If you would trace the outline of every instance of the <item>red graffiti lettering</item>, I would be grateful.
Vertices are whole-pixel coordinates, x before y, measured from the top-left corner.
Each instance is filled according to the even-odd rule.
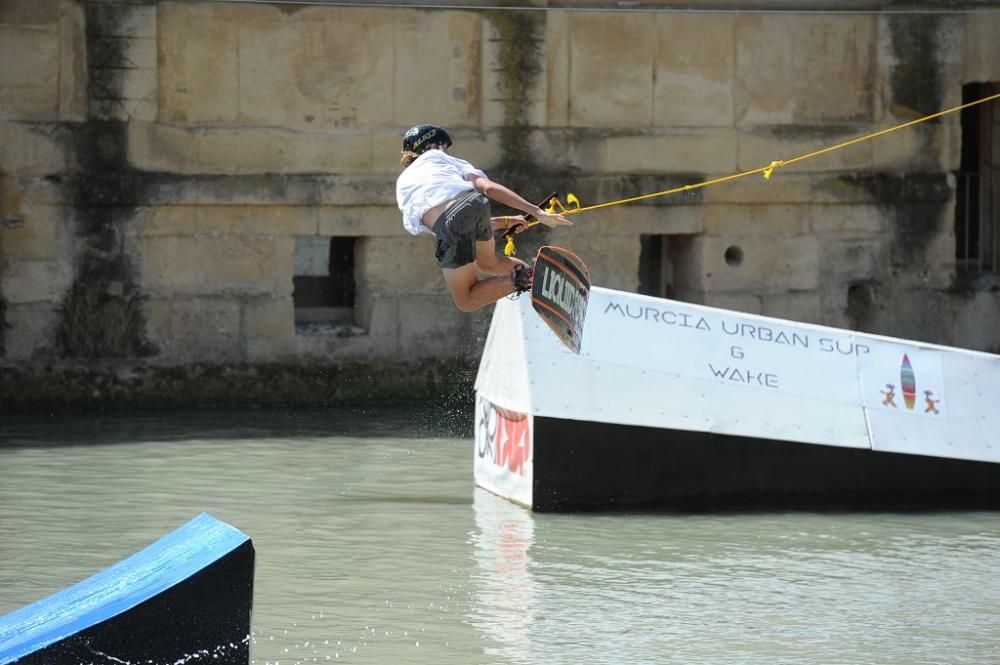
[[[500,466],[505,466],[511,471],[520,475],[524,476],[524,466],[530,458],[531,439],[528,426],[529,418],[522,416],[512,418],[498,409],[498,420],[496,450],[496,463]]]

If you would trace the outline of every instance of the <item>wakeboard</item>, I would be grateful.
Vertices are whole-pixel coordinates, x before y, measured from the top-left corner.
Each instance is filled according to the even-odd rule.
[[[535,258],[531,297],[532,306],[542,319],[572,352],[579,354],[591,284],[590,273],[583,261],[573,253],[565,249],[553,246],[541,246]]]

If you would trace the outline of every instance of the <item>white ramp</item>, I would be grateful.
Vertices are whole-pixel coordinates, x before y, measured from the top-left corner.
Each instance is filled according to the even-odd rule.
[[[484,488],[531,507],[670,501],[670,496],[697,497],[699,485],[711,497],[810,493],[814,496],[865,493],[993,493],[981,476],[995,477],[994,465],[940,463],[948,482],[936,479],[928,457],[984,463],[1000,463],[1000,356],[757,316],[594,287],[591,294],[579,356],[566,349],[534,313],[527,298],[498,302],[477,379],[476,482]],[[773,473],[776,465],[800,480],[769,483],[759,466]],[[778,442],[814,449],[821,456],[788,466],[788,460],[805,454]],[[631,497],[628,473],[634,473],[643,489]],[[598,459],[614,467],[616,478],[608,484],[608,468],[593,468]],[[643,467],[635,471],[622,468],[632,457]],[[905,470],[887,458],[919,457],[904,463]],[[686,470],[679,468],[694,455],[698,462]],[[831,455],[830,448],[851,450],[853,454]],[[701,479],[676,474],[698,472],[709,477]],[[822,473],[811,464],[835,464]],[[629,447],[641,438],[642,452]]]

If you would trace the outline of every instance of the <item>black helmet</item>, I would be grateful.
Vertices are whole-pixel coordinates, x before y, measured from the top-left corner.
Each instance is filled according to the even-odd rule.
[[[450,136],[446,130],[439,126],[427,124],[421,124],[410,128],[403,136],[403,151],[421,154],[427,150],[430,145],[435,144],[440,144],[446,146],[451,146],[452,142]]]

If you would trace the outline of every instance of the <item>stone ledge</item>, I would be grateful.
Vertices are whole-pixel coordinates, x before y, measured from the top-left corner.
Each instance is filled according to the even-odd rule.
[[[0,366],[0,409],[5,413],[62,407],[104,410],[147,408],[220,407],[263,407],[302,408],[360,404],[425,403],[430,400],[439,405],[471,406],[477,360],[457,358],[449,360],[402,363],[392,361],[301,366],[295,365],[206,364],[172,367],[125,363],[47,366],[24,364]]]

